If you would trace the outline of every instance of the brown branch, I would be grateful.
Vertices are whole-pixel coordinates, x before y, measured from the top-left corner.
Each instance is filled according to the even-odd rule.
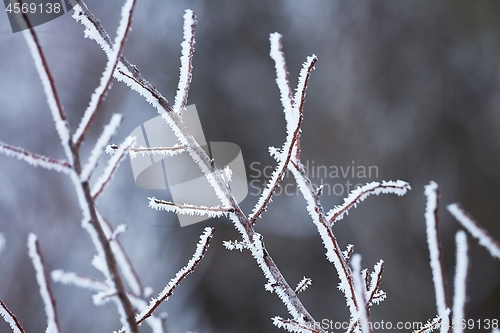
[[[106,95],[111,87],[111,83],[113,79],[113,74],[119,62],[120,58],[122,52],[132,23],[132,19],[133,13],[135,8],[136,0],[133,0],[128,16],[124,33],[120,41],[120,45],[113,45],[113,52],[116,52],[116,59],[109,58],[107,66],[109,66],[109,63],[113,62],[111,71],[108,78],[107,77],[103,88],[100,92],[96,103],[93,109],[86,110],[84,115],[82,119],[82,123],[77,130],[77,134],[75,138],[75,143],[77,147],[80,147],[84,140],[86,135],[102,104]],[[94,93],[97,93],[97,90],[102,87],[100,85]],[[87,119],[87,114],[90,114]],[[118,47],[118,50],[115,48]]]
[[[25,332],[15,314],[9,310],[5,303],[0,299],[0,314],[4,319],[10,326],[14,333],[25,333]]]
[[[232,220],[236,228],[242,236],[244,241],[251,243],[253,238],[256,233],[252,224],[240,208],[236,199],[227,186],[227,184],[220,172],[205,151],[202,149],[181,119],[175,112],[171,112],[172,108],[168,101],[147,81],[144,79],[135,66],[131,65],[123,56],[120,59],[122,65],[129,70],[135,82],[152,95],[145,97],[149,100],[156,99],[154,104],[162,115],[170,118],[169,123],[176,131],[183,144],[187,144],[190,148],[189,153],[194,159],[199,161],[206,168],[205,173],[210,175],[214,178],[214,183],[219,193],[223,193],[224,199],[230,206],[234,208],[234,217]],[[302,304],[293,289],[289,286],[276,265],[270,257],[266,249],[263,250],[266,266],[273,278],[280,283],[284,294],[295,311],[302,317],[305,322],[311,323],[315,323],[314,319],[308,312]],[[108,35],[100,23],[88,9],[82,0],[77,0],[81,7],[80,15],[84,15],[94,27],[99,35],[106,44],[110,46],[110,40]],[[265,267],[260,267],[263,271]]]
[[[52,169],[66,173],[72,172],[72,167],[67,160],[61,160],[55,159],[41,155],[30,152],[20,147],[15,147],[2,142],[0,142],[0,152],[8,156],[12,156],[24,161],[33,166],[39,166],[48,169]]]

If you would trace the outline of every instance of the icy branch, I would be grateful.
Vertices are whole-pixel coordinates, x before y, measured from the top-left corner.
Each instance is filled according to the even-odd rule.
[[[66,272],[62,270],[55,270],[51,272],[51,277],[54,282],[56,282],[67,285],[73,285],[84,289],[88,289],[94,291],[103,291],[110,290],[109,285],[104,282],[82,275],[76,273],[70,272]]]
[[[226,249],[231,250],[238,250],[241,252],[243,249],[248,247],[244,242],[240,241],[223,241],[223,245]]]
[[[114,114],[108,125],[104,129],[102,133],[96,143],[92,151],[87,163],[83,169],[80,177],[82,181],[88,181],[92,173],[97,165],[98,161],[102,154],[104,148],[110,140],[115,133],[123,118],[120,114]]]
[[[203,234],[200,236],[200,240],[197,245],[196,250],[193,256],[183,268],[177,272],[176,276],[172,279],[170,281],[160,293],[157,298],[152,299],[148,307],[135,317],[138,325],[139,324],[152,315],[155,310],[160,304],[171,296],[174,290],[180,283],[184,279],[192,272],[199,263],[205,254],[209,246],[210,241],[213,236],[215,229],[211,227],[206,227]]]
[[[100,83],[92,95],[90,103],[85,112],[82,118],[78,128],[75,133],[74,142],[77,146],[80,146],[86,135],[92,122],[96,115],[111,85],[113,74],[118,64],[131,24],[133,11],[135,6],[136,0],[127,0],[125,4],[122,7],[120,23],[117,30],[117,34],[112,49],[108,55],[108,60],[104,71],[101,77]]]
[[[312,283],[312,279],[304,276],[302,280],[300,281],[295,289],[295,291],[297,294],[306,290]]]
[[[453,302],[453,319],[452,323],[456,323],[459,325],[453,325],[453,333],[463,333],[463,328],[461,324],[464,320],[464,311],[466,299],[466,286],[468,263],[468,256],[467,254],[468,248],[466,235],[464,231],[459,231],[456,235],[456,243],[457,247],[456,254],[456,268],[454,285],[455,283],[455,290]]]
[[[489,234],[477,221],[473,219],[471,215],[466,212],[457,202],[456,204],[452,204],[447,207],[448,210],[467,231],[475,238],[479,240],[479,244],[485,247],[490,253],[494,258],[500,259],[500,244],[494,239]]]
[[[358,254],[354,254],[351,261],[354,286],[354,290],[357,298],[360,303],[358,307],[357,317],[360,322],[361,330],[362,332],[367,333],[371,332],[367,310],[366,304],[367,304],[365,297],[366,295],[366,288],[364,280],[361,274],[361,256]]]
[[[441,243],[439,235],[438,217],[439,199],[439,187],[435,182],[431,181],[430,184],[425,186],[425,194],[427,199],[425,217],[426,221],[427,239],[430,256],[430,263],[436,295],[436,303],[438,316],[445,320],[441,326],[441,332],[447,332],[449,321],[448,319],[449,309],[446,298],[446,283],[443,258],[441,252]]]
[[[270,202],[274,193],[278,187],[284,176],[293,152],[300,130],[302,120],[303,106],[305,99],[307,84],[311,73],[318,58],[314,55],[308,57],[302,68],[299,76],[299,80],[294,101],[293,108],[290,110],[285,109],[285,117],[287,121],[287,135],[286,140],[281,152],[277,167],[273,172],[267,185],[254,208],[252,213],[249,217],[251,223],[255,223],[256,219],[260,217]]]
[[[275,33],[270,34],[270,56],[275,63],[276,75],[276,82],[280,92],[280,96],[284,111],[286,116],[292,114],[293,110],[293,93],[289,83],[289,76],[284,55],[282,51],[282,37],[279,33],[275,32]]]
[[[371,274],[370,286],[368,292],[369,296],[368,297],[367,303],[370,307],[373,304],[378,304],[386,298],[386,295],[384,291],[380,290],[380,286],[382,274],[384,267],[384,263],[382,259],[374,266],[374,270]]]
[[[135,138],[131,137],[127,137],[122,143],[119,147],[114,155],[109,159],[108,164],[103,173],[101,177],[97,180],[92,189],[92,197],[95,199],[101,194],[105,187],[110,181],[119,164],[122,160],[129,149],[135,141]]]
[[[70,164],[74,163],[72,159],[73,155],[72,152],[71,133],[64,110],[62,105],[56,88],[54,79],[51,73],[37,36],[29,21],[26,22],[30,29],[23,30],[23,34],[29,47],[32,56],[38,73],[40,77],[49,106],[55,125],[56,129]]]
[[[188,94],[192,78],[192,72],[193,68],[192,64],[194,51],[196,19],[194,12],[189,9],[185,11],[184,18],[184,40],[181,44],[182,49],[180,61],[181,61],[180,74],[176,96],[175,96],[173,109],[180,114],[187,104]]]
[[[60,330],[54,298],[48,281],[47,274],[45,270],[37,237],[35,234],[30,233],[28,239],[28,244],[29,254],[36,272],[36,278],[40,289],[40,293],[45,307],[45,312],[47,316],[47,326],[46,333],[59,333]]]
[[[10,311],[2,300],[0,300],[0,315],[9,325],[14,333],[25,333],[25,332],[17,318],[14,314]]]
[[[153,148],[144,147],[134,148],[130,149],[130,157],[135,158],[139,153],[143,156],[147,154],[148,155],[157,155],[170,156],[174,156],[187,150],[187,145],[175,145],[171,147],[151,147]],[[119,147],[111,145],[108,151],[113,152]]]
[[[199,206],[192,205],[186,204],[181,205],[168,201],[160,200],[153,197],[149,197],[149,207],[158,210],[163,210],[176,213],[176,214],[195,215],[206,215],[211,218],[218,217],[226,216],[235,210],[232,208],[226,208],[218,206],[213,207]]]
[[[356,206],[370,195],[389,194],[387,193],[395,194],[399,196],[405,195],[407,191],[411,189],[410,185],[406,182],[399,180],[397,181],[382,181],[382,183],[376,182],[372,182],[353,190],[344,200],[343,204],[335,207],[327,213],[327,219],[332,226],[336,223],[334,222],[341,220],[344,216],[348,214],[349,209]]]
[[[44,156],[29,152],[19,147],[14,147],[4,143],[0,142],[0,153],[1,153],[7,156],[14,157],[18,159],[26,162],[31,165],[35,167],[42,167],[46,169],[62,172],[67,174],[72,172],[71,165],[67,161],[54,159]]]

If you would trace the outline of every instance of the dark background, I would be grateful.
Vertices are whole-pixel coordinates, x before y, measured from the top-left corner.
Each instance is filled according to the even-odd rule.
[[[455,259],[454,234],[459,227],[444,207],[458,200],[496,239],[500,239],[500,112],[500,4],[496,1],[312,1],[177,1],[159,2],[139,0],[124,55],[172,102],[177,85],[183,12],[188,7],[198,14],[193,83],[188,103],[196,104],[207,141],[231,141],[241,146],[249,178],[256,173],[248,167],[253,162],[274,166],[266,147],[283,145],[285,125],[269,49],[269,32],[281,32],[293,87],[302,62],[313,52],[319,58],[308,89],[302,140],[302,161],[328,166],[378,166],[378,176],[367,179],[325,179],[329,184],[404,179],[414,188],[405,196],[370,197],[334,227],[341,247],[353,244],[369,269],[381,258],[386,262],[382,286],[389,297],[372,311],[373,321],[426,321],[437,315],[425,233],[423,186],[433,179],[442,187],[441,230],[450,292],[452,296]],[[134,184],[129,161],[124,162],[98,203],[114,226],[125,222],[130,229],[121,238],[145,285],[153,287],[156,294],[191,256],[204,226],[213,225],[218,228],[207,256],[161,309],[169,313],[168,332],[279,332],[270,319],[277,315],[289,317],[277,296],[264,291],[265,278],[248,252],[225,251],[221,241],[240,238],[228,220],[211,220],[181,229],[174,214],[153,211],[147,207],[148,195],[168,199],[169,193],[141,189]],[[0,298],[15,312],[28,333],[45,329],[45,315],[25,243],[29,232],[38,234],[48,270],[61,269],[102,277],[89,263],[96,251],[80,225],[81,213],[68,177],[0,155],[0,232],[6,237],[6,247],[0,255]],[[348,321],[348,314],[335,270],[326,259],[321,241],[306,211],[302,196],[277,196],[256,227],[265,236],[266,246],[292,287],[305,275],[313,279],[313,285],[299,296],[316,320]],[[0,15],[0,141],[60,159],[63,155],[40,82],[22,33],[11,33],[6,13]],[[105,66],[105,55],[94,42],[83,38],[83,27],[68,14],[37,28],[71,125],[74,131]],[[466,316],[472,320],[500,318],[500,263],[470,237],[470,262]],[[92,306],[91,292],[71,286],[53,284],[62,327],[65,332],[106,332],[120,328],[113,304],[99,308]],[[118,143],[138,125],[156,116],[155,110],[122,83],[114,83],[84,149],[87,154],[112,113],[121,113],[126,117],[114,142]],[[114,37],[122,1],[88,1],[89,7]],[[342,197],[331,194],[321,198],[326,210],[342,202]],[[240,205],[249,213],[258,197],[250,195]],[[8,332],[8,326],[0,321],[0,332]]]

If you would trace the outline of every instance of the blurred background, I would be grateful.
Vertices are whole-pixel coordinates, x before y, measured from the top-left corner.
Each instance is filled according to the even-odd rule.
[[[319,58],[308,88],[302,139],[302,163],[330,168],[374,167],[370,178],[356,175],[312,177],[314,183],[340,184],[320,199],[327,210],[342,202],[348,183],[403,179],[413,187],[405,197],[389,195],[369,198],[334,227],[341,248],[353,243],[369,269],[381,258],[386,262],[381,288],[387,292],[387,300],[372,308],[373,321],[426,321],[437,315],[425,232],[423,187],[434,179],[441,187],[440,227],[450,292],[452,296],[455,259],[455,232],[460,228],[444,207],[458,201],[500,241],[500,3],[490,0],[420,1],[416,2],[323,0],[299,1],[137,1],[132,30],[123,54],[172,102],[177,85],[183,13],[187,7],[198,13],[193,80],[188,104],[196,104],[207,140],[234,142],[242,148],[251,192],[240,206],[250,212],[265,181],[264,168],[276,164],[266,151],[269,146],[282,146],[285,135],[285,124],[275,80],[274,63],[269,57],[269,32],[281,32],[292,86],[306,56],[315,53]],[[147,190],[135,186],[129,161],[125,160],[98,203],[107,218],[115,225],[125,223],[129,229],[121,238],[145,286],[151,286],[156,294],[190,258],[204,226],[212,225],[218,228],[205,259],[159,310],[168,312],[168,332],[281,332],[271,322],[273,316],[290,317],[276,295],[264,291],[265,278],[248,251],[226,251],[221,242],[240,238],[227,219],[209,220],[182,229],[175,214],[149,210],[147,196],[169,199],[169,191]],[[89,238],[80,226],[81,212],[68,177],[0,155],[0,232],[6,237],[6,247],[0,255],[0,297],[16,315],[28,333],[45,329],[46,319],[26,245],[28,232],[38,234],[47,270],[62,269],[102,278],[90,263],[95,251]],[[295,286],[304,275],[313,279],[313,285],[299,297],[316,320],[349,321],[343,295],[337,290],[338,278],[333,266],[325,259],[325,251],[300,195],[282,193],[276,197],[255,228],[264,235],[266,246],[291,286]],[[64,157],[36,71],[23,35],[11,32],[6,14],[0,14],[0,140],[54,158]],[[107,58],[97,45],[83,36],[83,27],[68,14],[36,28],[74,131],[99,80]],[[466,317],[477,321],[471,332],[479,332],[477,320],[500,318],[500,263],[470,237],[470,260]],[[119,326],[114,304],[94,308],[90,291],[53,283],[62,329],[67,332],[110,332]],[[141,97],[120,83],[114,83],[82,152],[85,157],[114,112],[126,116],[114,142],[118,143],[136,127],[157,114]],[[117,28],[122,1],[88,1],[88,5],[113,37]],[[0,321],[0,332],[9,332],[8,326]],[[102,159],[96,178],[107,160]]]

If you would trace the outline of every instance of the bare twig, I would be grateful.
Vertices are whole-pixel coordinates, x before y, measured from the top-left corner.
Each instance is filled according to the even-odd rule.
[[[467,253],[468,249],[466,233],[463,230],[456,233],[456,243],[457,247],[456,252],[456,270],[454,284],[455,289],[453,303],[453,315],[452,323],[453,333],[462,333],[465,328],[461,325],[464,321],[464,312],[466,300],[466,286],[468,263],[468,257]]]
[[[169,211],[173,212],[177,214],[196,215],[206,215],[210,217],[219,217],[226,216],[230,213],[234,212],[234,209],[231,207],[224,207],[216,206],[214,207],[198,206],[186,204],[176,204],[172,202],[158,199],[153,197],[149,199],[149,207],[158,210],[162,210]]]

